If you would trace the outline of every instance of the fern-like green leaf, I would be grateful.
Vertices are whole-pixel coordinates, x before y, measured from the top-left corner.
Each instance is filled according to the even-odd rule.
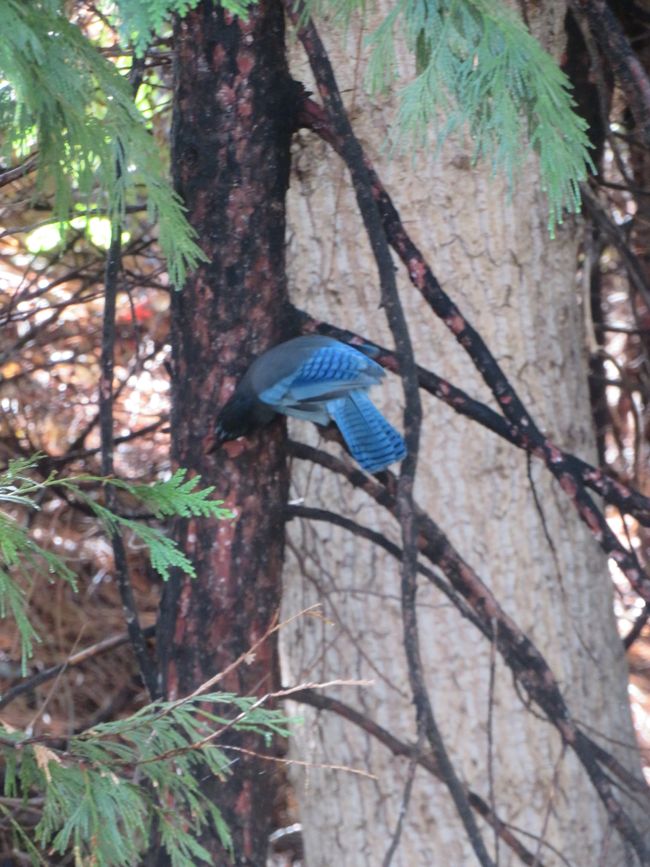
[[[35,573],[42,572],[52,579],[61,579],[76,587],[74,573],[60,558],[35,543],[24,528],[10,515],[0,512],[0,618],[10,616],[15,621],[20,639],[21,663],[24,675],[26,671],[27,661],[32,654],[34,643],[40,640],[28,617],[27,610],[27,591],[31,584]],[[33,505],[26,491],[35,487],[29,478],[24,484],[18,485],[15,472],[8,472],[0,476],[0,488],[6,490],[10,488],[14,492],[1,498],[14,505]],[[10,478],[13,483],[8,485]]]
[[[487,160],[495,171],[503,172],[512,186],[531,149],[539,156],[542,181],[549,203],[549,227],[551,234],[565,211],[575,212],[580,208],[579,186],[592,168],[586,122],[576,114],[568,80],[552,57],[545,51],[512,10],[499,0],[398,0],[368,39],[371,50],[366,78],[372,91],[376,93],[394,85],[398,78],[395,44],[396,34],[405,39],[414,59],[415,76],[403,88],[393,137],[395,146],[402,148],[411,142],[421,149],[429,146],[431,130],[438,149],[451,134],[467,134],[472,143],[474,160]],[[305,0],[303,14],[320,13],[347,24],[353,13],[363,14],[364,7],[360,0]]]
[[[196,573],[193,564],[171,539],[166,536],[162,531],[140,522],[127,519],[120,519],[121,525],[128,529],[148,547],[152,566],[164,580],[169,580],[171,568],[178,568],[187,576],[195,577]]]
[[[128,491],[159,518],[173,515],[210,517],[224,519],[236,517],[229,508],[222,508],[223,500],[209,500],[215,488],[211,486],[196,490],[201,480],[201,476],[194,476],[186,480],[187,470],[180,468],[167,481],[155,483],[151,485],[140,485],[127,483],[118,480],[113,483]]]
[[[39,187],[54,190],[54,215],[65,221],[72,215],[74,198],[94,199],[107,210],[114,227],[124,222],[128,199],[137,199],[142,189],[146,190],[150,220],[159,222],[159,241],[167,259],[171,283],[180,288],[187,270],[206,258],[195,242],[195,235],[185,218],[182,204],[169,183],[157,147],[133,101],[127,80],[67,18],[60,3],[5,0],[0,5],[0,119],[4,156],[9,161],[37,151]]]
[[[172,15],[177,14],[182,17],[198,5],[199,0],[115,0],[118,12],[119,28],[125,42],[133,45],[137,55],[142,56],[155,36],[161,36]],[[222,0],[221,5],[232,14],[245,19],[249,8],[256,0]]]
[[[12,461],[4,471],[0,471],[0,506],[37,508],[33,496],[47,488],[63,487],[72,497],[82,501],[91,509],[109,535],[124,529],[148,548],[153,568],[166,580],[174,567],[193,577],[195,570],[190,560],[161,529],[111,511],[99,502],[89,486],[111,485],[124,491],[160,519],[172,516],[232,518],[234,513],[222,506],[223,501],[209,499],[213,493],[213,487],[198,488],[200,477],[186,478],[186,471],[179,468],[169,480],[151,485],[140,485],[113,478],[107,479],[86,474],[60,479],[53,474],[42,482],[31,477],[30,472],[38,463],[40,456]],[[53,579],[64,580],[76,589],[75,574],[60,557],[35,543],[25,528],[6,512],[0,511],[0,618],[11,617],[16,623],[20,638],[22,666],[24,672],[36,641],[40,640],[29,619],[27,611],[27,591],[35,574],[44,574]]]
[[[198,840],[207,827],[212,825],[226,850],[232,853],[232,837],[217,807],[205,800],[199,781],[207,773],[223,780],[233,765],[214,742],[205,740],[222,726],[229,731],[252,731],[270,736],[275,732],[287,732],[288,721],[279,711],[262,709],[256,699],[225,693],[212,693],[174,702],[160,702],[147,706],[130,717],[103,724],[69,739],[65,755],[47,747],[30,745],[23,733],[2,729],[2,750],[5,760],[4,795],[15,798],[36,790],[44,794],[43,812],[36,828],[36,841],[43,847],[62,856],[72,850],[80,863],[92,863],[100,867],[119,867],[139,863],[149,843],[152,824],[156,818],[163,845],[174,867],[189,867],[212,859]]]

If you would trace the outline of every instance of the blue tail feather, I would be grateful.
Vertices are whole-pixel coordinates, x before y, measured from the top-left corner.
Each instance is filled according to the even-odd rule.
[[[326,402],[327,409],[339,428],[353,457],[367,472],[378,472],[392,463],[403,459],[406,454],[406,448],[402,437],[386,420],[363,391],[351,392],[348,396]]]

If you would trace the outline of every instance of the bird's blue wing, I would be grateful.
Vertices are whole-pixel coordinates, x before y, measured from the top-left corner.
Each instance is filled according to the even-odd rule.
[[[294,371],[260,392],[258,396],[261,401],[276,407],[287,408],[299,406],[305,402],[316,403],[348,393],[353,390],[366,389],[378,383],[384,375],[383,369],[369,357],[344,344],[321,346],[298,365]]]
[[[349,396],[327,401],[327,409],[339,428],[353,457],[367,472],[378,472],[394,462],[402,460],[406,454],[406,448],[403,438],[382,415],[364,392],[351,392]]]

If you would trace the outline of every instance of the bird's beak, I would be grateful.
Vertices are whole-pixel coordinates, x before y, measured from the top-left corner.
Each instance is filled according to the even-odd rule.
[[[213,454],[220,449],[223,444],[225,439],[218,429],[215,430],[211,444],[208,447],[206,453],[209,454]]]

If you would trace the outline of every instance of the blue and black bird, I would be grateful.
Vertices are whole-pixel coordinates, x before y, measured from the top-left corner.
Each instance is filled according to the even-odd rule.
[[[256,359],[247,371],[232,396],[220,411],[217,419],[215,448],[224,442],[246,436],[269,422],[278,412],[326,426],[331,420],[336,423],[353,457],[367,472],[377,472],[404,458],[406,450],[403,438],[384,418],[368,397],[367,390],[378,383],[386,375],[381,366],[359,350],[329,337],[314,335],[295,338],[275,346]]]

